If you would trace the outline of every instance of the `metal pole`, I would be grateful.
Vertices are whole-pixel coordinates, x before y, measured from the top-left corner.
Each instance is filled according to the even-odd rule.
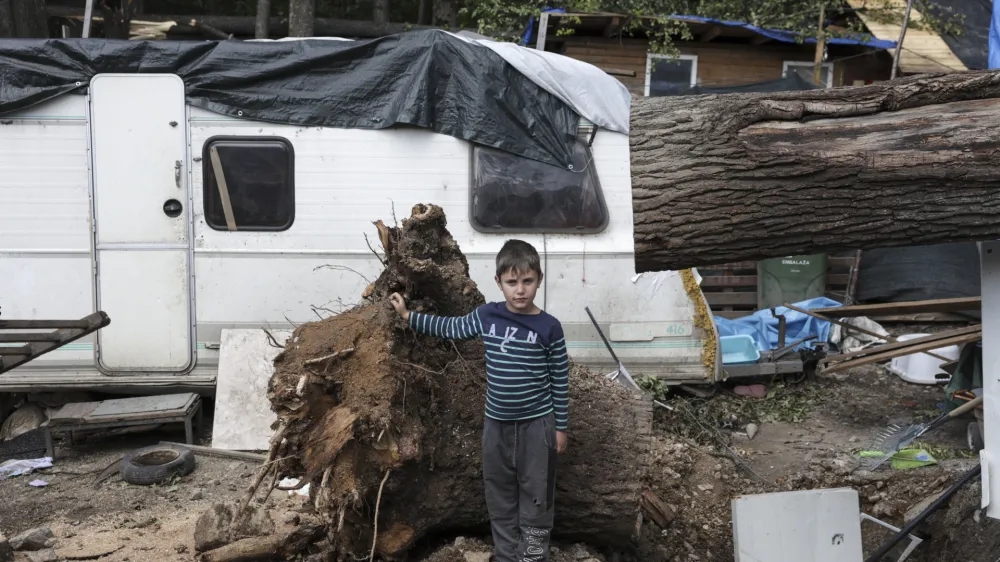
[[[94,0],[86,0],[85,11],[82,27],[82,31],[81,38],[89,38],[90,34],[92,20],[93,10],[93,6]]]
[[[982,467],[978,462],[974,468],[965,473],[962,477],[929,506],[882,546],[878,551],[867,558],[865,562],[878,562],[897,544],[906,537],[919,525],[928,517],[936,511],[961,488],[972,479],[980,475]]]
[[[907,0],[906,8],[903,22],[898,42],[895,50],[890,78],[891,79],[895,79],[897,74],[904,40],[907,29],[912,7],[912,0]]]

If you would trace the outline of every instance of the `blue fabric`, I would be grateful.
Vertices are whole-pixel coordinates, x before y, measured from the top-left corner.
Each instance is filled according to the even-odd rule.
[[[524,34],[519,43],[524,46],[527,46],[533,35],[536,20],[535,16],[531,16],[530,18]],[[545,7],[541,12],[554,13],[564,13],[567,11],[562,8],[554,8]]]
[[[788,43],[816,43],[816,39],[812,37],[801,38],[800,34],[794,32],[763,28],[739,21],[727,21],[698,16],[682,15],[674,15],[670,18],[682,21],[692,21],[704,23],[711,23],[731,27],[740,27],[777,41]],[[825,43],[835,45],[858,45],[881,49],[891,49],[896,47],[896,41],[886,40],[881,40],[873,38],[866,40],[859,35],[853,38],[848,37],[840,38],[827,38]]]
[[[812,37],[800,38],[800,34],[794,32],[763,28],[739,21],[727,21],[698,16],[684,15],[671,15],[671,19],[704,23],[710,23],[730,27],[741,27],[776,41],[788,43],[815,43],[816,39]],[[826,38],[827,44],[840,45],[858,45],[881,49],[894,49],[897,41],[873,39],[864,40],[860,35],[855,38]],[[520,45],[528,45],[534,35],[536,16],[531,16],[523,36],[520,41]],[[541,12],[556,13],[566,13],[565,9],[560,8],[554,9],[546,7]],[[991,47],[993,43],[993,36],[991,27]]]
[[[778,349],[778,319],[774,317],[769,309],[765,309],[748,316],[735,319],[713,317],[720,336],[745,334],[753,337],[758,350],[762,352]],[[775,307],[777,314],[786,316],[785,344],[787,345],[799,339],[817,334],[818,339],[800,344],[793,349],[797,350],[807,347],[816,342],[824,342],[828,340],[832,324],[805,314],[793,311],[783,306]],[[819,308],[841,307],[841,303],[825,297],[820,297],[792,304],[796,307],[807,310]]]
[[[988,68],[993,69],[1000,68],[1000,8],[1000,0],[993,0],[992,5],[992,13],[988,38]]]

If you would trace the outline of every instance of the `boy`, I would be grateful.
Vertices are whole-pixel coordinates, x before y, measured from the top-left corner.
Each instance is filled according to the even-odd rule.
[[[534,299],[543,275],[538,254],[533,246],[521,240],[508,240],[496,257],[496,281],[506,300],[483,305],[465,317],[445,318],[408,311],[402,297],[397,292],[390,296],[390,301],[398,314],[417,332],[444,338],[461,339],[483,338],[486,350],[487,392],[483,440],[483,467],[486,499],[491,521],[496,562],[548,562],[550,533],[553,525],[556,457],[567,448],[568,396],[568,357],[560,321],[535,306]]]

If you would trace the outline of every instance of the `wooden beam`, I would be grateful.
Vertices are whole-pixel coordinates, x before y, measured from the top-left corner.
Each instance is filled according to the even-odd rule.
[[[871,355],[842,362],[825,368],[821,372],[828,373],[835,372],[892,359],[896,357],[923,352],[933,349],[977,341],[983,336],[978,332],[960,336],[956,336],[923,344]],[[944,363],[952,360],[944,359]],[[933,356],[939,358],[941,356]]]
[[[38,324],[48,322],[64,325],[71,322],[75,327],[57,329],[52,335],[59,337],[54,341],[31,343],[27,345],[28,355],[19,355],[12,361],[0,360],[0,374],[8,371],[87,335],[110,324],[110,318],[101,310],[76,321],[43,321],[37,320],[15,321],[0,321],[0,328],[4,327],[2,323],[13,324],[24,322]],[[37,324],[25,328],[38,328]],[[0,357],[6,354],[0,352]]]
[[[266,456],[261,454],[239,451],[219,449],[208,447],[161,441],[160,445],[172,445],[186,448],[199,455],[221,458],[244,460],[252,462],[261,463],[266,462]]]
[[[615,16],[610,19],[603,32],[604,37],[612,37],[618,34],[624,26],[625,18]]]
[[[710,27],[706,32],[699,37],[699,41],[707,43],[712,41],[718,37],[722,32],[722,27],[717,25]]]
[[[752,292],[714,292],[704,293],[706,300],[710,306],[742,305],[751,306],[756,306],[758,297],[756,291]]]
[[[0,347],[0,356],[22,356],[29,355],[31,349],[30,345],[24,345],[20,346],[4,346]]]
[[[53,332],[43,333],[6,333],[0,332],[0,343],[17,343],[40,342],[51,342],[59,340],[59,335]]]
[[[549,19],[549,12],[544,12],[540,14],[538,27],[536,44],[535,48],[536,50],[545,51],[545,47],[547,35],[547,31]]]
[[[703,278],[700,286],[703,288],[710,287],[756,287],[758,282],[758,277],[755,275],[724,275],[720,276],[708,276]]]
[[[49,329],[72,328],[79,329],[86,328],[90,325],[86,319],[80,320],[0,320],[0,330],[5,329]]]
[[[850,331],[852,330],[872,337],[890,342],[895,342],[899,340],[893,335],[882,335],[857,326],[852,325],[837,318],[823,315],[818,312],[819,309],[808,310],[799,308],[793,305],[785,304],[786,307],[797,312],[822,320],[830,322]],[[948,360],[947,358],[931,353],[926,353],[934,357],[943,360]]]
[[[848,317],[902,315],[928,313],[945,313],[969,310],[981,310],[981,297],[962,297],[957,298],[891,303],[861,305],[816,309],[811,310],[816,314],[827,316]]]
[[[927,343],[975,333],[981,334],[982,330],[982,325],[980,325],[942,332],[906,341],[898,341],[854,351],[826,357],[819,362],[820,365],[839,362],[854,358],[893,351]]]
[[[616,76],[620,76],[635,77],[637,73],[633,70],[628,70],[612,68],[600,68],[605,72],[610,75]]]

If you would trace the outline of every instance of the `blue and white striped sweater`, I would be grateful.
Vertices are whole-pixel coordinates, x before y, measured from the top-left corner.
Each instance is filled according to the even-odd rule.
[[[568,358],[562,327],[558,320],[544,312],[534,315],[515,314],[507,310],[505,302],[485,304],[464,317],[442,317],[410,312],[409,326],[417,332],[443,338],[459,340],[481,338],[485,344],[487,381],[486,415],[494,420],[507,421],[526,420],[553,413],[558,431],[566,431],[568,423]]]

